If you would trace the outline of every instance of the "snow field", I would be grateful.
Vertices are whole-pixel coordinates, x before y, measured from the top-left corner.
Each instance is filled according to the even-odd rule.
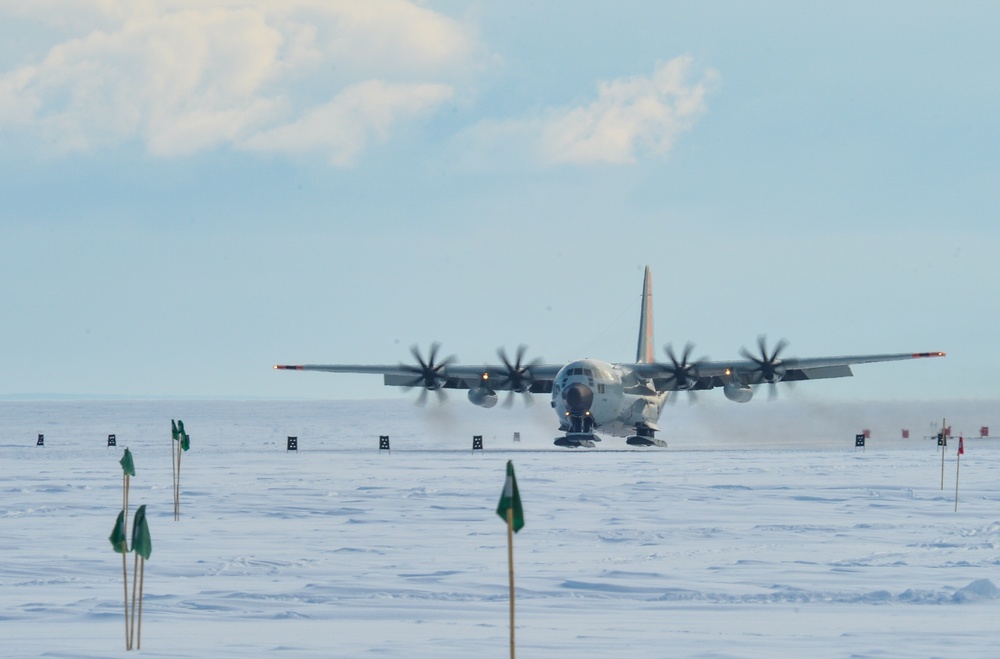
[[[154,551],[147,565],[141,651],[146,656],[444,657],[507,656],[507,535],[495,511],[507,458],[515,462],[527,525],[515,538],[519,656],[768,657],[995,656],[1000,574],[1000,441],[966,439],[958,513],[954,512],[955,447],[948,447],[942,491],[940,453],[926,441],[882,447],[771,446],[673,442],[668,450],[548,451],[551,438],[532,429],[515,445],[504,426],[487,435],[487,450],[473,455],[464,425],[459,436],[415,422],[408,403],[375,418],[367,404],[70,402],[0,404],[0,623],[5,656],[99,657],[124,655],[121,562],[106,540],[121,506],[121,452],[127,444],[136,458],[130,506],[147,504]],[[192,435],[192,449],[182,460],[181,521],[172,521],[169,419],[180,417]],[[379,454],[376,439],[383,426],[392,437],[393,451]],[[284,434],[300,435],[300,452],[284,451]],[[117,432],[119,447],[103,448],[106,432]],[[46,447],[33,446],[36,432],[46,432]]]

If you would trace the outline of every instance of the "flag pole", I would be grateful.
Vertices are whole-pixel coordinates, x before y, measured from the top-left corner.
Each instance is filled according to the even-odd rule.
[[[956,513],[958,508],[959,488],[959,482],[960,460],[963,453],[963,438],[960,436],[959,450],[957,451],[956,470],[956,479],[955,502],[955,511]]]
[[[142,607],[143,595],[144,573],[145,558],[142,558],[140,571],[139,590],[139,599],[138,620],[136,649],[141,649],[141,629]]]
[[[124,538],[122,542],[123,566],[123,579],[125,583],[124,591],[125,607],[126,639],[126,649],[131,649],[130,626],[129,622],[128,605],[127,568],[125,552],[127,551],[127,544]],[[129,478],[127,473],[123,467],[123,506],[124,524],[127,525],[128,515],[128,492]],[[126,534],[127,538],[127,531],[123,529]]]
[[[179,446],[177,452],[177,476],[175,488],[175,521],[179,520],[179,488],[181,468],[181,457],[183,452]]]
[[[130,650],[130,625],[128,601],[127,563],[127,542],[123,536],[122,545],[123,575],[124,607],[125,634],[126,650]]]
[[[126,521],[128,518],[128,484],[129,486],[128,476],[127,472],[123,469],[123,508],[124,514]]]
[[[151,554],[151,541],[146,516],[146,506],[144,505],[137,510],[133,524],[132,548],[136,555],[135,560],[135,573],[138,577],[138,589],[133,583],[132,618],[132,639],[136,640],[137,650],[141,645],[141,621],[143,604],[144,576],[145,562]],[[136,592],[138,592],[138,613],[136,613]]]
[[[171,454],[172,478],[174,501],[174,520],[177,521],[177,484],[176,465],[175,452],[177,449],[176,444],[178,439],[177,434],[177,430],[175,422],[172,419],[172,434],[171,445],[172,449]]]
[[[947,440],[946,431],[946,419],[943,418],[942,422],[941,443],[941,456],[942,460],[941,465],[941,490],[943,490],[944,480],[945,462],[946,444]]]
[[[126,650],[131,650],[130,623],[128,593],[127,559],[128,547],[128,537],[126,531],[127,525],[124,508],[119,514],[117,518],[113,529],[109,538],[110,543],[115,552],[122,554],[123,594],[123,608],[125,627],[125,638]]]
[[[496,512],[499,517],[505,521],[507,528],[508,554],[510,628],[510,653],[511,659],[515,658],[515,597],[513,551],[513,535],[524,526],[524,516],[513,467],[512,461],[507,460],[506,477],[500,500]]]
[[[128,644],[127,650],[131,650],[135,634],[136,612],[136,599],[137,583],[139,567],[139,556],[137,552],[134,559],[133,578],[132,600],[131,607],[131,623]]]
[[[513,554],[513,506],[507,508],[508,561],[509,569],[510,635],[510,655],[511,659],[515,659],[515,590]]]

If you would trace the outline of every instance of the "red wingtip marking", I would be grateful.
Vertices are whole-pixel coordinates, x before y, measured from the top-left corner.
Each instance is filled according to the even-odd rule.
[[[947,353],[943,352],[931,352],[927,353],[915,353],[911,356],[914,358],[935,357],[945,357]]]

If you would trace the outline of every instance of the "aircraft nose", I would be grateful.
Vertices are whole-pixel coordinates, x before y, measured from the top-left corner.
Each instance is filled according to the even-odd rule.
[[[593,403],[594,395],[593,391],[587,386],[581,383],[574,383],[565,389],[563,395],[567,408],[571,415],[576,415],[583,414],[589,411]]]

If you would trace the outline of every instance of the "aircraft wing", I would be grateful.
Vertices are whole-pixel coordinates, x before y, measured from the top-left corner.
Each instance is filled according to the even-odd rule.
[[[394,365],[330,364],[276,365],[274,369],[382,375],[386,386],[423,387],[451,389],[469,389],[480,385],[485,380],[493,391],[512,391],[524,387],[532,393],[551,393],[553,380],[563,364],[532,364],[524,366],[517,364],[516,369],[507,364],[481,365],[459,365],[446,362],[435,364],[431,361],[414,365],[402,364]]]
[[[763,382],[780,381],[784,382],[845,377],[852,377],[851,365],[945,356],[944,352],[897,353],[806,358],[777,358],[777,352],[769,357],[764,349],[760,358],[753,357],[724,361],[669,362],[629,365],[636,374],[653,380],[658,391],[665,391],[689,389],[702,390],[721,386],[735,374],[751,384]]]

